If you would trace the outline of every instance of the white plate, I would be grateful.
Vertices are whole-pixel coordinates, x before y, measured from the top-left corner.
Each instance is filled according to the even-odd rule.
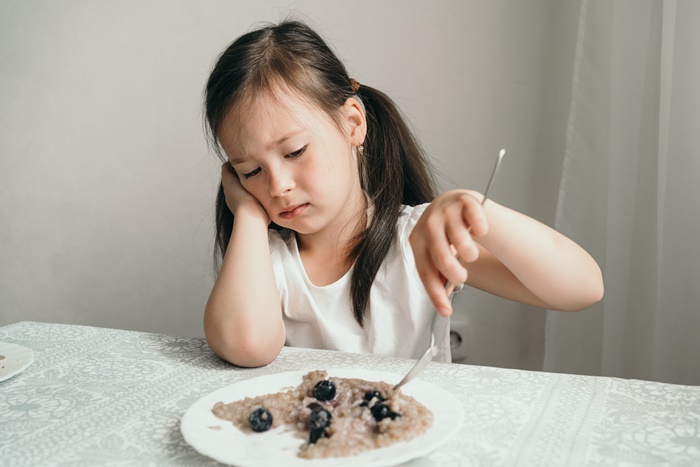
[[[6,380],[27,368],[34,360],[34,355],[32,350],[22,346],[12,343],[0,342],[0,355],[6,357],[0,361],[0,381]]]
[[[367,451],[356,456],[311,460],[298,457],[296,453],[304,441],[291,433],[280,428],[265,433],[247,434],[234,427],[231,423],[216,417],[211,410],[217,401],[228,403],[250,397],[278,392],[282,389],[299,385],[307,371],[294,371],[256,377],[219,389],[200,399],[188,408],[181,421],[181,431],[186,442],[200,453],[221,462],[242,467],[287,466],[339,467],[360,465],[364,467],[394,465],[428,454],[447,441],[458,429],[464,416],[460,403],[452,394],[430,383],[417,379],[402,388],[402,392],[413,397],[433,412],[434,418],[433,424],[426,433],[407,442],[396,443],[388,447]],[[370,381],[399,381],[403,375],[360,369],[325,369],[331,377],[358,378]]]

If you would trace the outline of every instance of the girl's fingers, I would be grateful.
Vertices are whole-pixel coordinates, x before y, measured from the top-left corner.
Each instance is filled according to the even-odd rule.
[[[469,195],[465,195],[463,199],[463,203],[461,215],[462,217],[462,221],[468,228],[472,236],[479,237],[486,235],[488,231],[488,222],[481,202]]]
[[[248,193],[243,186],[240,181],[237,174],[233,168],[228,162],[227,162],[222,165],[222,183],[227,193],[233,196],[239,197],[243,196],[248,195]]]
[[[427,293],[437,312],[443,316],[450,316],[452,312],[451,302],[445,288],[447,279],[455,284],[460,284],[466,281],[467,272],[455,255],[453,248],[447,240],[443,230],[437,232],[423,231],[423,236],[418,235],[414,237],[413,247],[417,270]]]
[[[445,232],[449,243],[454,246],[455,252],[462,264],[475,262],[479,256],[479,249],[474,241],[474,237],[484,236],[488,230],[488,223],[481,203],[475,198],[470,195],[463,195],[459,202],[446,218],[445,227]]]
[[[227,205],[234,215],[241,203],[251,201],[258,205],[260,203],[252,197],[249,192],[247,192],[241,183],[235,171],[228,162],[223,164],[221,169],[222,173],[222,185]]]
[[[225,162],[222,166],[222,180],[225,182],[237,181],[237,176],[234,170],[230,164],[229,162]]]
[[[445,289],[445,284],[444,279],[437,269],[430,263],[421,261],[417,261],[417,269],[426,291],[436,311],[441,315],[447,317],[452,314],[452,309],[450,301]]]
[[[456,257],[450,240],[447,236],[443,226],[443,230],[433,233],[425,246],[428,250],[430,260],[434,267],[440,275],[454,283],[463,283],[466,279],[466,270]]]
[[[460,214],[446,223],[445,230],[447,240],[453,247],[453,254],[459,258],[463,263],[470,263],[478,260],[479,251],[470,233],[470,229],[465,223]]]

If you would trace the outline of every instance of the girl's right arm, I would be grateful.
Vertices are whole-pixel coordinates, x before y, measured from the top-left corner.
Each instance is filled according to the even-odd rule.
[[[267,232],[269,217],[257,200],[244,190],[231,166],[227,162],[222,168],[222,181],[228,206],[235,215],[232,234],[218,275],[206,306],[204,317],[204,330],[209,345],[216,354],[235,365],[246,367],[263,366],[273,361],[283,347],[286,336],[270,254]]]

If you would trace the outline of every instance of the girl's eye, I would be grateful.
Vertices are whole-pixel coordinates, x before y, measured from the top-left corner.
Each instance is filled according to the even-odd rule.
[[[295,158],[301,156],[305,151],[307,147],[307,145],[304,145],[303,147],[291,153],[284,157],[291,158]]]
[[[244,173],[243,176],[247,179],[254,176],[259,173],[261,169],[259,167],[248,173]]]
[[[304,153],[307,148],[308,145],[304,145],[303,147],[299,149],[284,156],[286,158],[295,158],[299,157]],[[244,173],[243,176],[246,180],[256,175],[261,171],[261,170],[260,166],[252,171],[247,173]]]

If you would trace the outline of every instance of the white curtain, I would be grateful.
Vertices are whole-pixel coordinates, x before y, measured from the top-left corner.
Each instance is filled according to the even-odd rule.
[[[605,300],[585,312],[574,314],[547,312],[543,370],[614,376],[700,385],[700,182],[700,61],[700,2],[693,0],[640,0],[610,1],[582,0],[580,10],[562,176],[556,216],[556,228],[586,246],[598,260],[604,274],[606,289]]]

